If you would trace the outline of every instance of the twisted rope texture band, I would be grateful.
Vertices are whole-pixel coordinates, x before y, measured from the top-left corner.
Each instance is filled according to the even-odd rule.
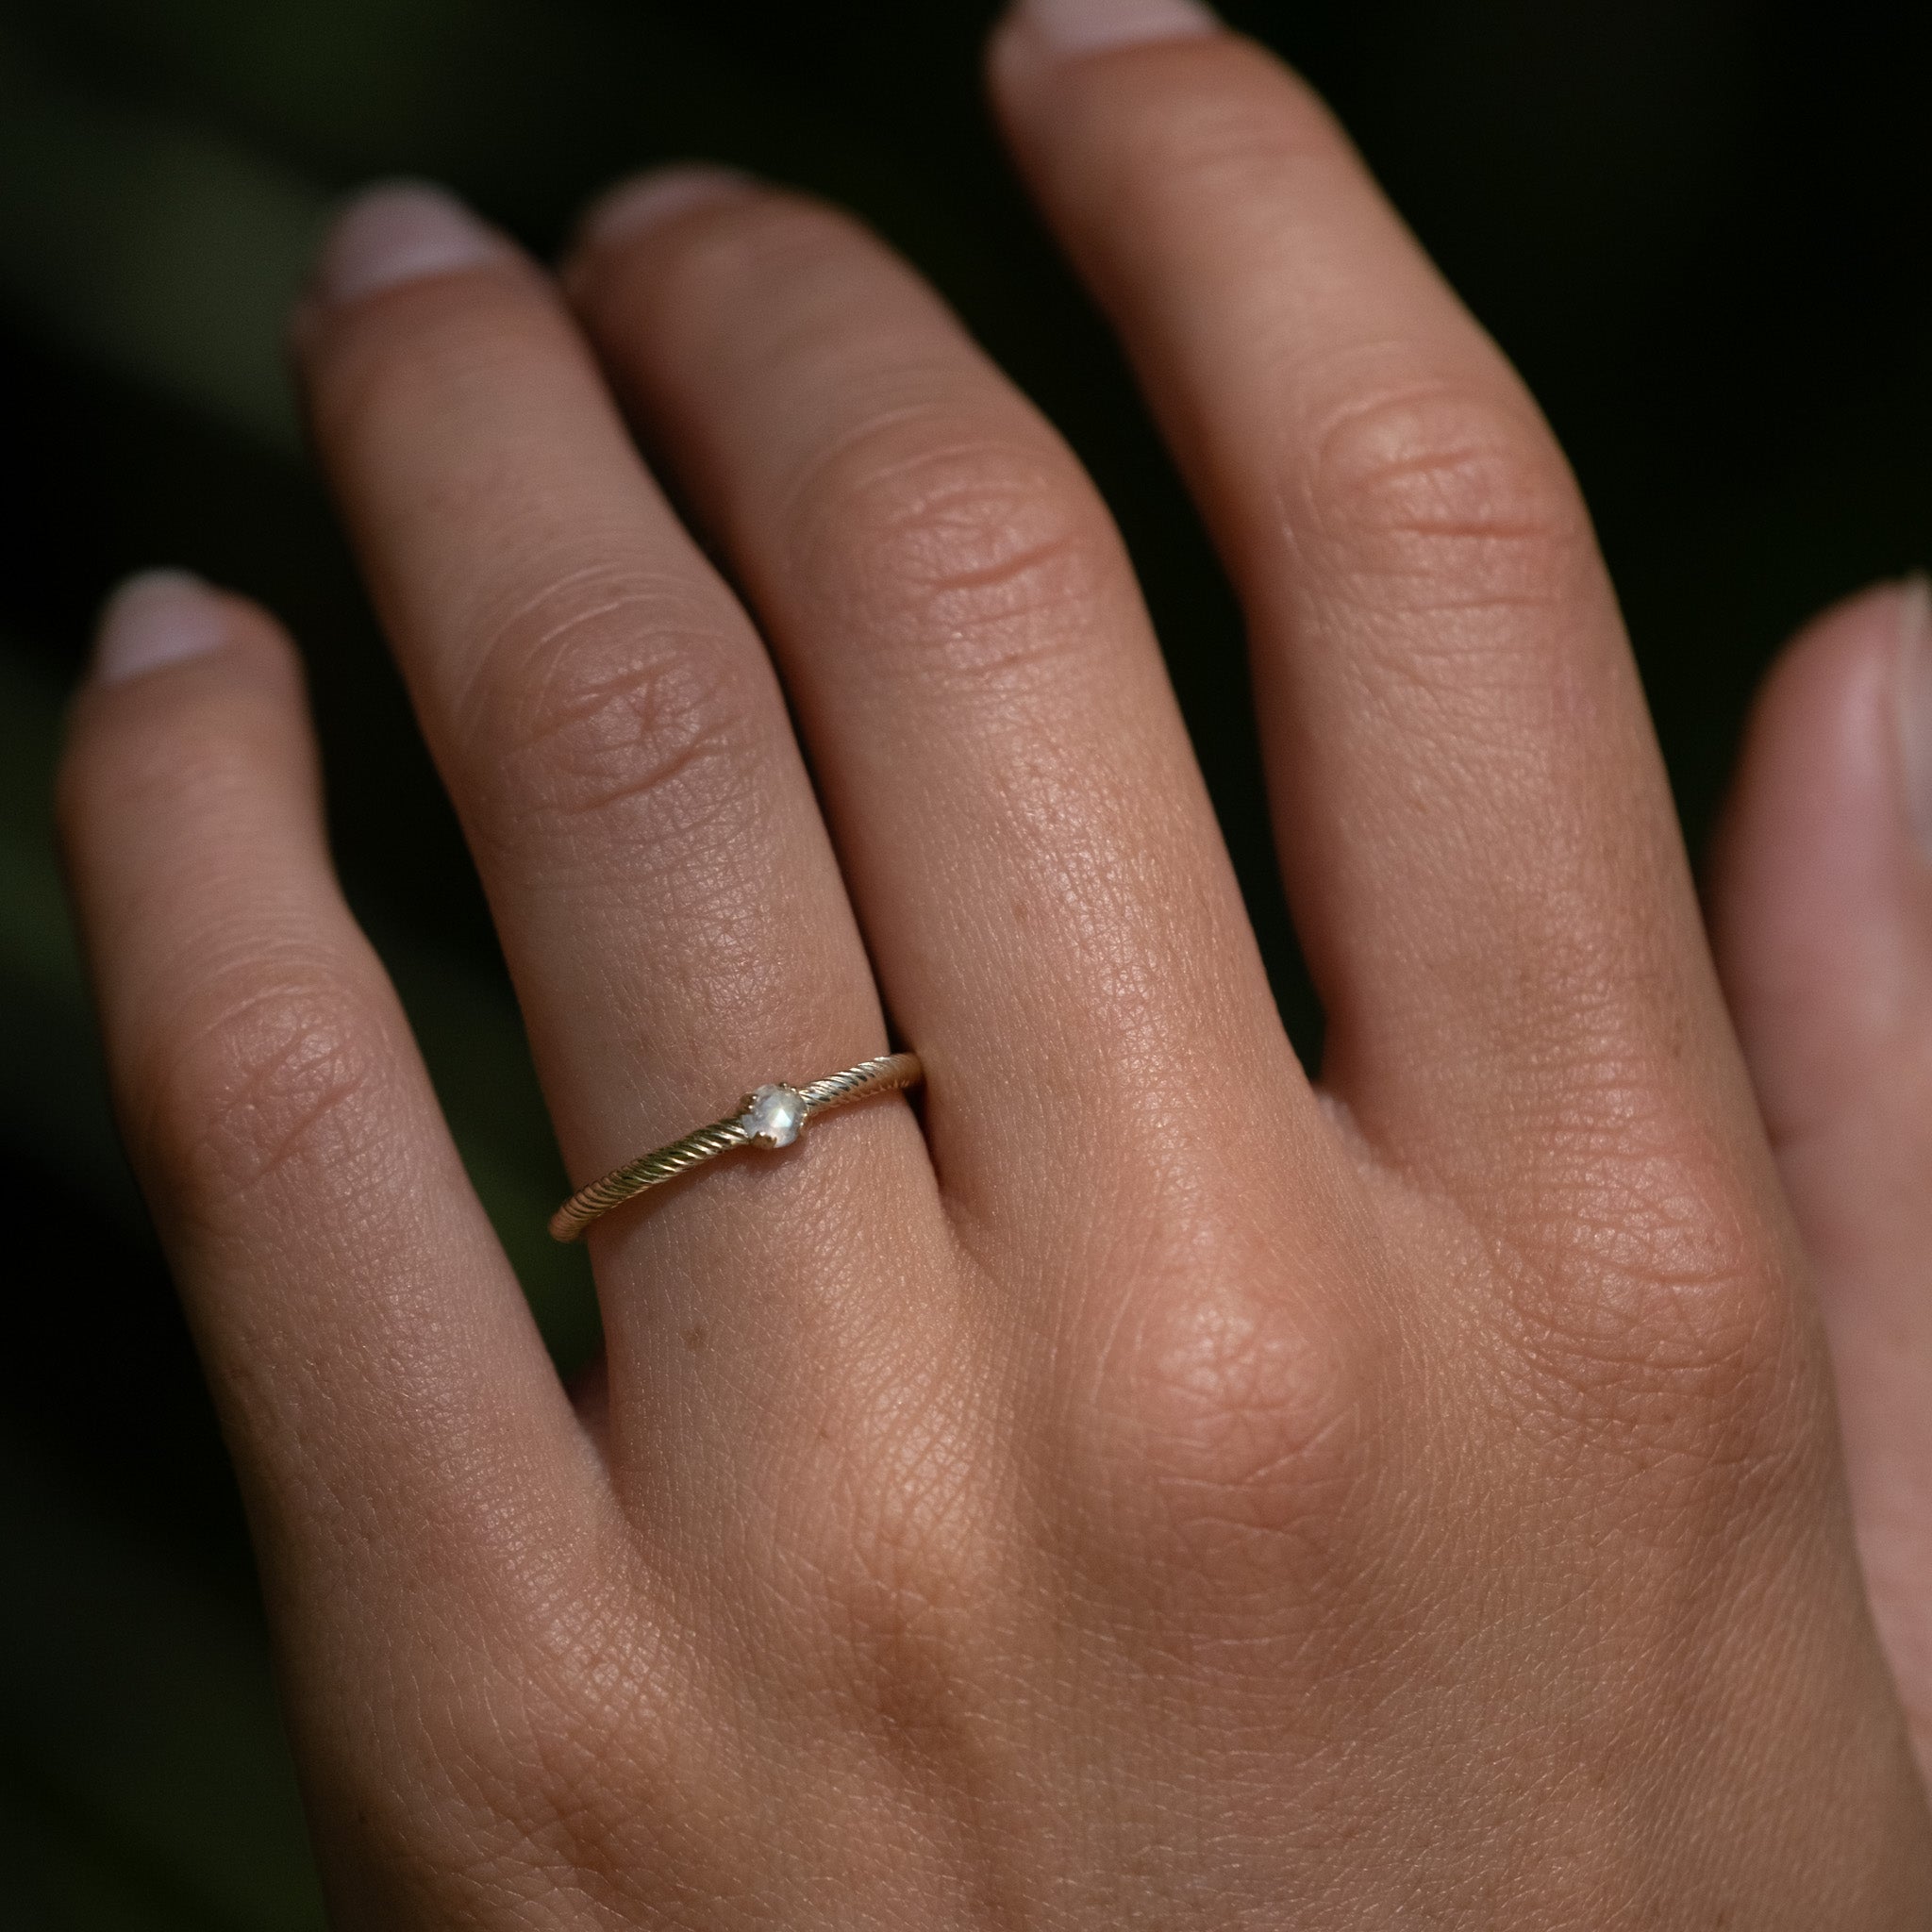
[[[704,1127],[618,1169],[572,1196],[552,1218],[548,1230],[558,1241],[574,1242],[599,1217],[641,1193],[677,1177],[726,1153],[750,1144],[753,1137],[737,1114]],[[864,1096],[899,1091],[916,1084],[924,1075],[917,1055],[899,1054],[875,1058],[800,1089],[807,1121]]]

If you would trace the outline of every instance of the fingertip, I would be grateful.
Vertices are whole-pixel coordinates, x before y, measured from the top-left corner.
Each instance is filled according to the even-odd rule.
[[[756,178],[740,170],[710,163],[682,162],[643,172],[619,180],[594,197],[578,218],[567,254],[570,258],[629,242],[694,209],[755,192]]]
[[[176,789],[237,736],[268,732],[280,743],[292,724],[300,735],[308,730],[301,660],[282,626],[262,608],[186,570],[163,568],[141,571],[115,587],[102,606],[88,675],[75,694],[59,769],[58,799],[62,824],[72,826],[127,791]]]
[[[595,302],[608,283],[622,278],[641,246],[666,229],[726,205],[746,203],[758,195],[763,186],[756,176],[728,166],[692,160],[654,168],[617,180],[591,198],[579,214],[555,268],[565,295],[579,308]]]
[[[1712,849],[1708,891],[1713,943],[1772,1126],[1782,1134],[1817,1112],[1846,1081],[1856,1086],[1874,1053],[1885,1052],[1913,978],[1932,971],[1932,955],[1917,942],[1929,874],[1913,836],[1903,730],[1907,678],[1923,595],[1913,585],[1893,583],[1868,590],[1823,614],[1795,637],[1764,682],[1748,724],[1738,772]]]
[[[1761,825],[1777,846],[1833,839],[1852,841],[1861,854],[1894,847],[1905,817],[1895,739],[1902,666],[1918,596],[1910,581],[1874,586],[1833,606],[1801,629],[1777,657],[1752,707],[1724,827],[1727,839]]]
[[[1225,30],[1221,17],[1200,0],[1019,0],[1007,10],[996,30],[997,43],[1051,63],[1127,48],[1218,35]]]
[[[309,294],[325,307],[344,306],[409,281],[451,274],[508,258],[510,245],[451,191],[432,181],[398,179],[371,184],[353,196],[337,214],[319,253]]]
[[[286,321],[287,343],[298,361],[306,360],[325,339],[330,323],[393,291],[488,268],[512,265],[523,259],[515,243],[448,189],[433,181],[403,177],[374,182],[356,192],[339,207],[325,232],[308,281]]]
[[[99,608],[85,691],[107,691],[230,652],[242,652],[259,661],[273,658],[292,666],[299,663],[293,644],[276,618],[252,600],[180,567],[158,567],[138,571],[112,588]]]
[[[229,601],[194,573],[174,568],[156,568],[138,573],[122,581],[106,599],[98,620],[91,675],[96,686],[111,686],[212,652],[229,641],[233,626]]]
[[[1050,113],[1059,93],[1056,80],[1106,57],[1226,40],[1230,32],[1221,16],[1198,0],[1018,0],[1000,17],[987,45],[986,63],[990,86],[1001,111],[1016,116],[1015,127],[1032,125]]]

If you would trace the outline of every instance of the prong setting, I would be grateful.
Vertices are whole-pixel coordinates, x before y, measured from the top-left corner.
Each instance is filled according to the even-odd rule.
[[[808,1111],[804,1096],[795,1089],[781,1083],[767,1083],[744,1097],[738,1123],[745,1131],[752,1145],[773,1151],[795,1143],[804,1128]]]

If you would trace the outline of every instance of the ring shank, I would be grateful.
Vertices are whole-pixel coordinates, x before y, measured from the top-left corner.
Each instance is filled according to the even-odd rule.
[[[559,1242],[574,1242],[599,1218],[639,1195],[753,1141],[738,1113],[695,1131],[615,1170],[574,1194],[549,1221],[549,1233]],[[911,1088],[924,1077],[919,1056],[903,1052],[875,1058],[796,1090],[804,1104],[804,1122],[864,1098]]]

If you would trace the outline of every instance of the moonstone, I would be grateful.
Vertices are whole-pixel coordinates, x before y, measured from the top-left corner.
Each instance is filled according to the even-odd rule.
[[[739,1121],[757,1144],[770,1148],[788,1147],[797,1140],[806,1119],[805,1101],[797,1091],[780,1084],[767,1084],[757,1089],[750,1096],[750,1105]]]

